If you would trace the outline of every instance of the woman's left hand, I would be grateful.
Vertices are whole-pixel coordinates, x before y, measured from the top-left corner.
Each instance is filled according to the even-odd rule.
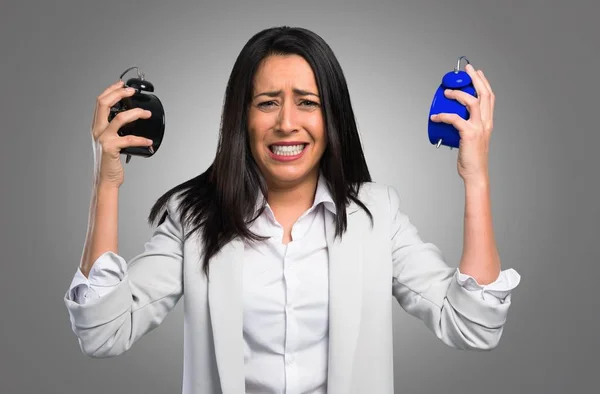
[[[460,138],[457,165],[459,174],[465,182],[488,180],[488,155],[490,139],[493,127],[493,115],[495,100],[494,94],[489,83],[481,70],[475,70],[470,63],[464,69],[470,76],[477,93],[477,98],[463,91],[447,89],[444,96],[454,99],[466,106],[470,115],[468,121],[456,114],[442,113],[432,116],[431,121],[452,124],[459,132]]]

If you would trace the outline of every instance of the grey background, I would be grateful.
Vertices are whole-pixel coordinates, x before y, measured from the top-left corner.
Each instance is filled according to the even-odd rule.
[[[598,135],[599,5],[591,1],[483,1],[479,0],[323,3],[319,1],[218,3],[108,0],[60,2],[2,1],[0,16],[1,139],[0,150],[0,216],[2,223],[0,292],[2,324],[0,339],[0,393],[178,393],[182,377],[183,314],[181,301],[156,330],[146,335],[127,353],[112,359],[90,359],[81,354],[62,299],[78,266],[85,238],[92,179],[92,155],[89,129],[96,96],[131,64],[141,66],[166,108],[167,129],[162,147],[152,159],[132,158],[120,193],[119,252],[128,259],[141,251],[152,230],[144,221],[153,202],[167,189],[204,171],[214,157],[224,89],[236,56],[250,36],[265,28],[278,25],[302,26],[315,31],[330,44],[344,69],[373,179],[397,187],[405,209],[425,239],[438,244],[451,266],[457,266],[462,252],[464,189],[456,169],[457,150],[437,149],[427,141],[426,126],[430,102],[443,74],[453,69],[459,55],[465,55],[489,77],[497,98],[490,157],[494,226],[504,269],[514,268],[522,275],[499,348],[485,353],[457,351],[436,340],[421,322],[395,306],[395,384],[397,393],[557,393],[594,391],[600,346],[597,292],[600,256],[597,246],[599,237]]]

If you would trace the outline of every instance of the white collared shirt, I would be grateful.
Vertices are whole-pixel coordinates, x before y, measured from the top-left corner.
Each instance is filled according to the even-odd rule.
[[[325,220],[332,220],[327,216],[336,214],[335,205],[322,176],[320,175],[313,205],[299,217],[292,227],[290,243],[282,245],[283,229],[268,206],[249,228],[257,234],[269,236],[268,240],[254,244],[244,242],[243,287],[243,323],[246,393],[325,394],[327,385],[328,337],[328,258],[325,231]],[[111,252],[105,252],[93,265],[87,279],[78,268],[70,287],[71,297],[79,303],[84,304],[111,291],[125,275],[127,264],[123,258]],[[513,269],[502,271],[496,281],[482,287],[471,276],[463,274],[456,268],[458,282],[468,290],[481,292],[481,297],[493,304],[500,303],[518,283],[511,275],[518,275]]]
[[[243,294],[246,388],[246,393],[326,393],[328,349],[328,257],[325,233],[325,215],[335,215],[335,205],[328,191],[323,177],[319,177],[313,205],[297,219],[291,230],[291,241],[286,245],[282,244],[283,228],[277,221],[268,203],[263,214],[251,225],[251,231],[271,237],[267,240],[254,246],[245,242],[243,272]]]

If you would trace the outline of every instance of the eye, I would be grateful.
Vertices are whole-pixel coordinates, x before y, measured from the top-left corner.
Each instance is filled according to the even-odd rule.
[[[271,106],[268,104],[272,104],[276,102],[274,101],[268,101],[260,103],[257,105],[260,107],[266,107]]]
[[[314,106],[318,107],[319,105],[318,103],[308,100],[304,100],[300,103],[302,104],[307,103],[307,106],[311,107]]]

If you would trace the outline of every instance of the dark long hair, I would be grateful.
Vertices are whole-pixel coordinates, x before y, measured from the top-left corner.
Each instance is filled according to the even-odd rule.
[[[320,95],[328,142],[320,163],[320,168],[332,195],[337,210],[335,236],[342,236],[347,226],[346,207],[352,199],[373,219],[371,213],[357,197],[362,182],[372,182],[363,153],[347,86],[343,72],[332,50],[320,36],[306,29],[285,26],[266,29],[254,35],[244,46],[236,60],[227,84],[222,113],[219,138],[215,159],[205,172],[169,190],[157,200],[151,210],[148,220],[152,225],[173,194],[181,192],[178,212],[185,226],[192,229],[186,234],[186,238],[196,231],[201,231],[201,250],[203,270],[208,275],[210,259],[227,243],[236,237],[255,241],[263,239],[249,230],[249,226],[264,209],[265,205],[255,212],[257,199],[261,192],[266,198],[268,193],[266,182],[251,153],[247,128],[248,110],[253,90],[253,78],[262,60],[268,56],[296,54],[304,58],[312,68]],[[166,210],[158,224],[162,224],[167,214]]]

